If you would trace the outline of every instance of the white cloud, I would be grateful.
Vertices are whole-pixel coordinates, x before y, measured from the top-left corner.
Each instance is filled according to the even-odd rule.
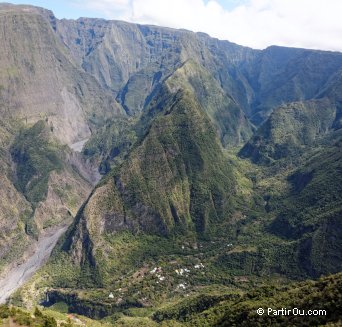
[[[85,9],[91,10],[102,14],[105,18],[119,19],[129,16],[131,11],[131,0],[101,0],[97,1],[89,0],[84,1],[80,0],[73,0],[72,3],[73,4],[80,8]]]
[[[211,0],[207,1],[197,0],[84,0],[81,5],[102,13],[106,18],[119,19],[142,24],[153,24],[177,28],[185,28],[190,30],[206,32],[212,36],[255,48],[263,48],[274,44],[278,45],[342,51],[342,20],[340,16],[342,12],[342,0],[220,0]],[[236,4],[235,8],[228,10],[223,8],[224,1]]]

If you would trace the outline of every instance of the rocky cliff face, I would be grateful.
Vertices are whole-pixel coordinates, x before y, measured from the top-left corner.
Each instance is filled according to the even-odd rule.
[[[0,6],[0,38],[2,42],[0,60],[0,106],[1,114],[11,117],[18,117],[25,123],[29,124],[48,117],[58,139],[64,143],[71,144],[79,140],[90,137],[92,128],[106,119],[120,112],[120,106],[102,89],[94,78],[85,72],[73,61],[63,45],[57,37],[50,20],[46,17],[47,12],[32,7]]]
[[[279,274],[288,278],[303,278],[341,270],[340,248],[341,184],[341,83],[342,53],[273,47],[260,51],[211,38],[206,34],[166,28],[95,19],[57,20],[50,11],[27,6],[0,5],[0,112],[4,118],[0,124],[0,147],[1,179],[0,222],[4,229],[0,236],[2,265],[9,263],[50,226],[74,222],[55,250],[51,261],[35,281],[39,292],[42,284],[55,287],[54,294],[68,297],[68,288],[75,288],[73,296],[79,303],[93,297],[100,299],[108,290],[115,289],[118,304],[124,291],[127,299],[123,306],[148,305],[165,299],[165,293],[180,297],[180,286],[186,277],[193,293],[200,293],[207,282],[221,286],[228,282],[240,287],[248,277],[254,281]],[[96,179],[88,165],[96,163],[104,177],[87,198]],[[180,275],[179,270],[185,265],[209,267],[206,271],[194,270],[193,275]],[[89,139],[82,153],[76,153],[66,146]],[[161,267],[165,270],[165,276],[145,273]],[[234,151],[243,144],[239,159]]]
[[[208,36],[203,34],[196,34],[188,31],[150,26],[143,26],[117,21],[109,21],[90,19],[80,19],[76,21],[61,20],[58,25],[58,31],[62,40],[71,50],[75,58],[83,67],[87,71],[93,74],[102,85],[112,89],[129,114],[141,111],[149,101],[149,96],[153,91],[167,76],[188,59],[192,59],[211,69],[213,73],[218,73],[221,67],[218,63],[217,56],[223,57],[225,64],[230,64],[234,67],[253,56],[253,51],[227,42],[221,42],[212,39]]]
[[[103,238],[105,234],[114,234],[126,231],[136,233],[143,232],[148,234],[165,235],[179,234],[206,236],[215,235],[217,226],[229,220],[236,207],[237,187],[233,171],[223,153],[210,119],[191,94],[177,92],[164,102],[163,111],[155,117],[146,134],[117,171],[109,174],[95,190],[86,205],[79,214],[79,219],[68,239],[73,239],[69,250],[79,263],[88,259],[79,254],[89,252],[86,248],[91,245],[92,257],[101,248],[110,251]],[[163,89],[163,96],[169,91]]]
[[[270,163],[276,160],[302,155],[308,147],[317,146],[326,135],[334,131],[334,126],[337,124],[338,110],[334,101],[324,97],[323,99],[292,103],[276,108],[269,118],[258,130],[250,141],[241,149],[240,154],[243,157],[250,157],[254,162],[261,163]]]
[[[9,148],[10,144],[13,139],[14,129],[9,123],[2,121],[0,124],[1,145],[0,146],[0,164],[1,168],[0,187],[1,198],[0,203],[0,224],[1,228],[0,239],[0,270],[3,270],[7,263],[15,260],[20,256],[20,252],[30,243],[29,237],[24,233],[25,226],[21,219],[32,212],[31,207],[23,195],[15,187],[11,179],[12,163],[9,153]]]
[[[194,74],[196,66],[188,62],[189,68],[183,67],[168,79],[164,83],[160,91],[151,102],[151,115],[149,124],[124,160],[100,182],[82,208],[63,240],[55,250],[53,264],[47,267],[48,275],[62,264],[65,268],[59,277],[52,277],[53,287],[60,288],[63,284],[67,287],[84,288],[87,295],[95,289],[113,287],[120,275],[123,281],[129,270],[141,269],[151,260],[158,260],[162,252],[172,256],[183,241],[198,249],[198,242],[210,242],[218,238],[233,237],[236,231],[237,222],[244,217],[253,201],[250,184],[224,152],[213,121],[196,99],[196,93],[187,88],[180,90],[174,88],[176,81],[183,77],[183,70],[192,69]],[[154,252],[153,259],[149,255],[150,251]],[[160,244],[160,250],[154,243]]]
[[[22,257],[29,254],[37,239],[51,228],[70,224],[78,209],[90,193],[91,181],[87,181],[76,168],[72,168],[68,163],[69,149],[60,145],[46,122],[40,121],[29,129],[21,128],[19,132],[17,128],[11,127],[14,123],[7,122],[1,131],[2,139],[9,141],[1,150],[0,160],[2,164],[1,190],[2,198],[0,205],[0,222],[1,226],[0,241],[1,246],[0,267],[1,271],[12,263],[19,263]],[[20,132],[17,136],[13,135]]]
[[[168,76],[190,58],[205,67],[218,82],[226,94],[232,98],[251,120],[257,126],[264,121],[274,108],[285,102],[308,100],[317,96],[329,81],[330,77],[342,66],[342,56],[338,53],[276,47],[271,47],[262,51],[258,51],[236,45],[229,42],[211,38],[205,34],[159,27],[138,25],[117,21],[108,21],[96,19],[80,19],[76,21],[64,20],[57,23],[57,31],[65,45],[70,49],[75,59],[87,71],[94,75],[101,85],[112,89],[118,100],[131,116],[147,107],[153,93]]]
[[[207,114],[216,128],[220,141],[224,147],[237,146],[246,142],[251,136],[253,132],[253,128],[248,119],[241,108],[231,96],[227,96],[217,80],[213,78],[209,71],[192,60],[188,60],[169,77],[166,81],[168,88],[173,94],[183,90],[187,90],[194,96],[204,109]]]
[[[203,66],[216,79],[226,96],[231,97],[235,102],[255,124],[259,124],[269,115],[273,108],[285,102],[301,101],[313,98],[323,92],[332,75],[342,67],[342,56],[338,53],[331,53],[299,49],[272,47],[263,51],[257,51],[227,42],[211,38],[207,34],[150,26],[144,26],[115,21],[108,21],[97,19],[57,20],[52,13],[35,7],[2,5],[3,35],[4,43],[1,67],[5,67],[2,73],[1,92],[2,102],[7,111],[18,114],[23,120],[36,121],[40,115],[49,115],[51,121],[55,126],[55,132],[61,140],[70,144],[78,140],[88,138],[90,134],[108,118],[111,118],[122,110],[113,97],[120,103],[129,115],[135,115],[148,106],[150,100],[163,81],[187,60],[191,59]],[[72,113],[74,118],[71,123],[67,117]],[[5,34],[19,37],[6,38]]]
[[[108,92],[102,89],[96,79],[84,71],[72,58],[56,34],[57,19],[47,10],[29,6],[17,6],[1,4],[0,9],[0,111],[2,118],[0,148],[2,199],[0,206],[1,240],[1,270],[12,262],[17,262],[41,234],[52,226],[70,224],[79,207],[90,192],[93,174],[82,158],[62,145],[70,144],[90,137],[92,132],[107,119],[124,112]]]
[[[326,84],[330,82],[330,78],[341,68],[341,54],[337,52],[332,52],[314,51],[303,49],[295,49],[279,47],[274,46],[266,49],[258,54],[252,66],[246,67],[247,78],[250,82],[255,93],[251,107],[252,111],[250,117],[253,122],[258,125],[265,120],[275,107],[285,103],[308,100],[314,98],[320,98],[322,90],[326,88]]]

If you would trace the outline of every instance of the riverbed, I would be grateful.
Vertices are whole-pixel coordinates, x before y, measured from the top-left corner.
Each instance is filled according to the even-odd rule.
[[[52,251],[58,240],[61,236],[66,230],[68,226],[64,226],[52,230],[48,232],[41,236],[36,244],[33,254],[26,259],[23,263],[17,266],[12,267],[7,273],[4,277],[0,278],[0,304],[5,303],[8,297],[13,293],[29,279],[48,259]]]

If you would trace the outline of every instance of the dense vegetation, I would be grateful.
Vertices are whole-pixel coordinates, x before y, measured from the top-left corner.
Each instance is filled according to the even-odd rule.
[[[80,173],[76,166],[70,166],[69,159],[69,151],[67,147],[60,144],[55,137],[47,118],[45,121],[41,120],[32,126],[28,127],[22,127],[13,141],[10,151],[12,159],[15,165],[15,169],[14,184],[19,192],[24,195],[31,207],[22,217],[22,221],[25,225],[25,230],[27,234],[37,237],[40,229],[57,225],[64,220],[67,222],[71,215],[75,213],[86,196],[90,185]],[[48,198],[48,191],[50,187],[50,198]],[[60,202],[55,199],[60,198]],[[43,202],[47,203],[46,207]],[[63,206],[68,208],[62,209]]]
[[[39,121],[33,127],[21,131],[12,145],[11,152],[13,160],[17,165],[16,175],[17,186],[29,201],[35,205],[46,198],[48,185],[49,174],[54,170],[62,170],[62,161],[60,157],[62,152],[58,145],[53,143],[49,134],[50,131],[47,125],[44,121]]]
[[[232,324],[239,325],[241,318],[236,316],[247,300],[243,297],[235,302],[241,291],[248,291],[265,282],[271,285],[288,283],[288,279],[303,279],[340,271],[338,220],[340,205],[340,132],[334,130],[333,113],[324,122],[320,111],[329,102],[319,101],[302,106],[296,103],[278,108],[258,132],[268,145],[260,148],[260,138],[253,137],[249,143],[273,160],[250,161],[236,157],[236,149],[223,150],[221,135],[211,113],[197,101],[198,94],[186,83],[181,91],[173,87],[184,78],[182,70],[190,69],[192,76],[197,68],[191,62],[167,80],[151,102],[149,109],[132,128],[137,138],[126,156],[122,157],[97,187],[54,254],[49,264],[38,276],[48,275],[48,279],[39,277],[39,287],[51,287],[51,303],[66,302],[70,310],[99,319],[108,316],[126,315],[126,310],[134,309],[144,313],[149,307],[159,307],[190,296],[192,300],[177,310],[183,314],[155,313],[155,320],[176,319],[183,321],[182,315],[191,316],[191,312],[200,312],[227,298],[227,307],[239,302],[236,312],[230,312]],[[274,150],[281,142],[290,149],[275,157]],[[288,124],[293,128],[290,134],[294,142],[288,142],[285,129]],[[214,285],[222,285],[223,289],[214,296]],[[108,299],[108,293],[113,293],[113,300]],[[157,267],[161,272],[151,273]],[[295,116],[299,124],[293,123]],[[262,134],[266,127],[270,130]],[[324,193],[317,191],[323,187]]]
[[[184,322],[186,326],[291,326],[313,326],[324,325],[328,323],[335,323],[338,325],[341,321],[341,298],[342,276],[340,274],[327,277],[314,282],[310,281],[290,285],[283,287],[266,286],[262,288],[257,288],[241,296],[237,299],[220,299],[217,305],[217,299],[202,297],[196,300],[187,300],[175,306],[157,311],[152,318],[160,322],[166,319],[172,319]],[[265,309],[264,314],[260,315],[256,313],[259,308]],[[275,313],[273,310],[280,310],[283,308],[289,311]],[[297,308],[300,311],[294,310],[294,314],[288,310]],[[273,311],[268,311],[270,307]],[[209,310],[206,306],[210,306]]]
[[[43,314],[38,308],[36,308],[33,315],[30,313],[18,308],[12,307],[10,308],[6,306],[2,305],[0,308],[0,320],[1,318],[5,327],[9,320],[21,326],[30,327],[57,327],[57,323],[55,319],[48,315]]]
[[[97,326],[108,326],[113,324],[117,326],[164,326],[175,327],[185,326],[192,327],[199,326],[204,327],[227,326],[338,326],[341,322],[341,314],[342,274],[335,274],[318,280],[293,283],[283,286],[267,285],[254,288],[246,292],[225,292],[221,290],[221,294],[201,294],[158,305],[154,308],[146,308],[127,303],[120,306],[120,310],[115,310],[109,303],[100,305],[87,301],[77,310],[81,313],[99,318],[107,317],[97,322],[88,320],[84,317],[72,318],[77,322],[67,319],[68,305],[70,311],[76,310],[77,302],[69,303],[70,298],[59,296],[59,301],[50,308],[42,311],[35,309],[34,316],[24,311],[16,308],[0,307],[0,318],[5,319],[11,317],[15,322],[28,326],[56,326],[55,319],[59,320],[63,326],[76,326],[81,321]],[[259,307],[265,310],[261,316],[257,312]]]
[[[42,302],[47,308],[31,313],[14,308],[0,307],[4,318],[34,326],[54,324],[59,319],[68,326],[73,323],[64,319],[68,311],[101,320],[100,324],[123,326],[224,326],[310,325],[340,324],[341,274],[319,278],[342,270],[342,212],[341,89],[342,55],[338,53],[273,47],[260,51],[246,48],[199,33],[95,19],[57,20],[52,13],[38,8],[0,5],[0,27],[13,43],[4,38],[0,53],[0,111],[4,118],[0,123],[0,168],[2,176],[0,192],[0,270],[22,255],[44,229],[73,222],[54,250],[48,264],[35,274],[29,283],[16,292],[11,299],[12,305],[33,307]],[[268,306],[307,309],[327,309],[327,316],[303,317],[297,316],[257,316],[256,308]],[[104,176],[88,198],[90,187],[88,180],[96,181],[98,172]]]

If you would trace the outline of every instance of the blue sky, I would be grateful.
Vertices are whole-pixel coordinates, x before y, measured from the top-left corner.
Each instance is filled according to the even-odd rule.
[[[342,21],[340,17],[342,10],[342,0],[68,0],[52,0],[48,1],[40,0],[9,0],[3,1],[18,4],[31,4],[52,10],[58,18],[69,18],[90,17],[125,20],[130,22],[144,24],[151,24],[176,28],[183,28],[197,32],[205,32],[214,37],[231,41],[242,45],[261,49],[271,45],[276,45],[338,51],[342,51]]]
[[[15,4],[28,4],[46,8],[52,10],[56,16],[60,19],[65,18],[76,19],[80,17],[104,17],[104,14],[100,11],[85,8],[81,5],[77,5],[77,1],[59,0],[18,0],[10,0],[6,1],[0,1],[1,2],[7,2]],[[220,0],[216,1],[226,10],[231,10],[240,4],[247,1],[241,0]],[[206,0],[205,3],[209,3],[209,0]]]
[[[72,1],[62,0],[51,0],[47,1],[41,0],[22,0],[16,1],[10,0],[8,1],[0,1],[3,2],[7,2],[15,4],[28,4],[46,8],[52,10],[56,16],[56,17],[60,19],[65,18],[76,19],[80,17],[100,17],[104,15],[100,12],[98,13],[92,10],[83,9],[83,8],[72,3]]]

